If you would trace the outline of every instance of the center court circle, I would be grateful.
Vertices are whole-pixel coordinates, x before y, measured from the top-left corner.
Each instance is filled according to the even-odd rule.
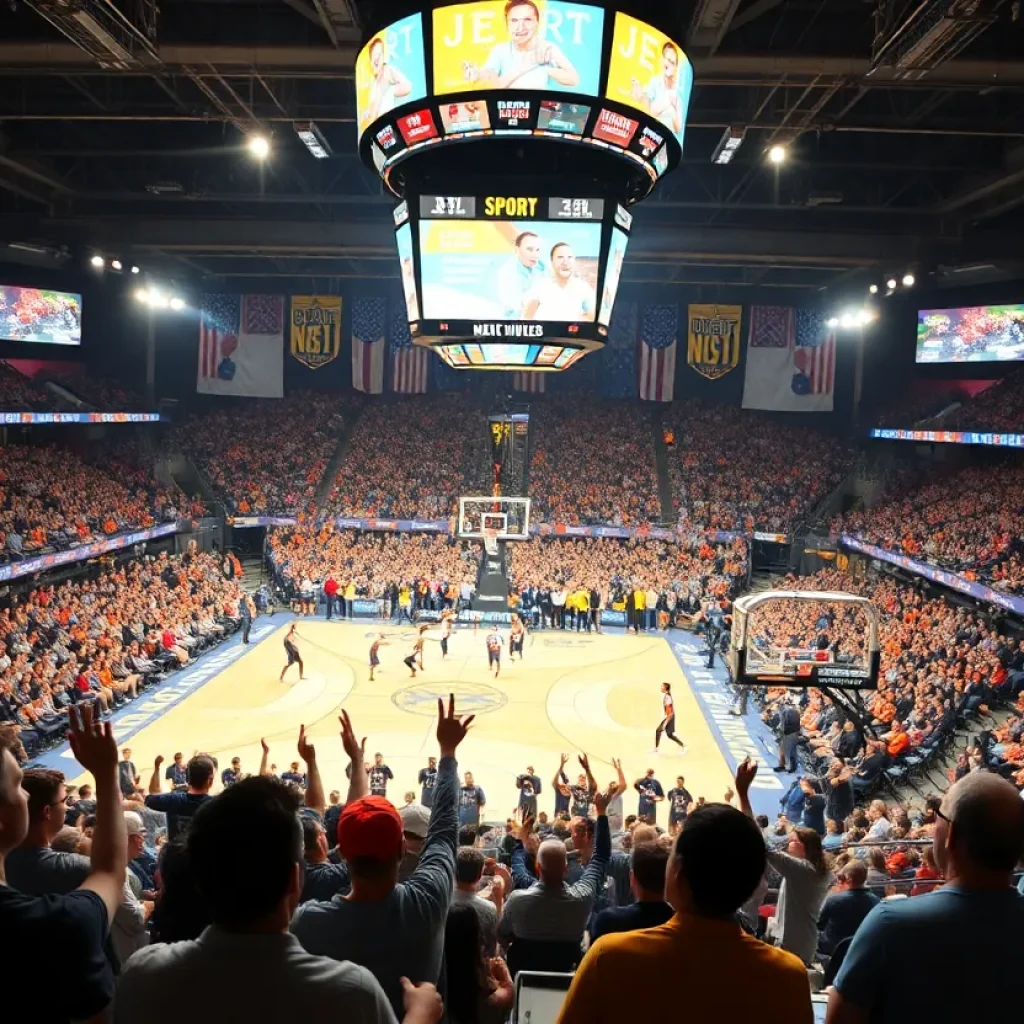
[[[454,694],[459,714],[485,714],[498,710],[506,704],[508,699],[505,693],[484,683],[431,681],[410,686],[392,694],[392,703],[402,711],[427,717],[437,717],[437,699],[447,702],[450,694]]]

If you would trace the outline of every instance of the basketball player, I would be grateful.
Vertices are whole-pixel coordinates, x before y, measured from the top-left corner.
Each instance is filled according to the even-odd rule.
[[[524,623],[517,615],[513,615],[511,623],[510,634],[510,662],[515,661],[515,656],[518,652],[520,662],[523,658],[523,648],[525,632]]]
[[[297,663],[299,667],[300,675],[300,681],[305,680],[304,671],[304,666],[295,640],[296,634],[296,625],[294,622],[290,628],[283,641],[288,660],[279,677],[279,681],[283,682],[285,674],[291,665]]]
[[[448,654],[448,641],[452,633],[453,627],[454,612],[447,611],[442,614],[441,624],[442,628],[442,633],[440,643],[442,654],[442,659],[446,658]]]
[[[667,795],[669,806],[669,821],[670,829],[676,826],[680,826],[684,823],[694,799],[685,787],[685,778],[679,775],[676,779],[676,786],[669,791]]]
[[[653,753],[657,755],[661,738],[663,733],[681,748],[680,755],[685,752],[685,744],[676,736],[674,703],[671,693],[671,685],[667,682],[662,682],[661,687],[663,706],[663,717],[656,730],[656,741]]]
[[[379,647],[388,645],[382,632],[374,641],[371,646],[369,653],[369,660],[370,670],[369,681],[373,682],[375,670],[380,664],[378,655]]]
[[[417,659],[420,671],[424,670],[423,663],[423,658],[424,636],[422,630],[414,641],[414,645],[411,653],[403,660],[411,672],[412,677],[416,676]]]
[[[500,671],[500,659],[503,646],[503,639],[498,631],[494,629],[488,635],[486,639],[486,643],[488,654],[488,668],[494,667],[494,677],[498,678]]]
[[[578,761],[585,771],[578,776],[577,784],[570,786],[558,782],[558,788],[564,796],[569,797],[569,810],[571,815],[575,817],[588,817],[591,800],[598,789],[596,781],[591,771],[587,755],[581,754]],[[561,760],[560,774],[568,759],[568,755],[562,754]]]

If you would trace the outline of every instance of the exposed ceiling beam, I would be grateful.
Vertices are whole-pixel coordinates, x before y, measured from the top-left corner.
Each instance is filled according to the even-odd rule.
[[[740,0],[698,0],[696,5],[687,36],[688,47],[692,55],[712,56],[716,51],[729,28],[739,6]]]
[[[976,221],[988,219],[1024,204],[1024,144],[1015,147],[1007,153],[1002,173],[983,181],[977,181],[957,194],[937,205],[934,211],[939,216],[958,214],[963,221]]]
[[[26,162],[18,155],[7,148],[6,140],[0,135],[0,166],[8,169],[22,176],[44,185],[54,192],[67,196],[72,194],[74,190],[70,185],[55,175],[46,170]]]
[[[726,31],[734,31],[753,21],[781,5],[782,0],[757,0],[750,7],[733,17]]]
[[[0,177],[0,190],[9,192],[20,196],[29,200],[46,206],[50,205],[51,201],[48,197],[41,195],[1,174]]]
[[[308,3],[303,0],[282,0],[285,4],[312,23],[321,28],[321,22],[317,11]]]

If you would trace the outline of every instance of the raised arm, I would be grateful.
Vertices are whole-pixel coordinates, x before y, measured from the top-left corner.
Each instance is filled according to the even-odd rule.
[[[268,772],[269,746],[264,738],[261,738],[261,759],[259,769],[259,776],[266,776]]]
[[[94,778],[97,805],[90,857],[91,870],[81,887],[100,896],[107,910],[109,927],[122,900],[125,884],[127,837],[117,774],[118,753],[110,722],[94,722],[92,707],[82,707],[79,720],[72,716],[68,735],[72,751],[79,762]]]
[[[579,761],[585,772],[588,782],[588,790],[592,797],[598,792],[598,785],[591,769],[588,756],[585,754],[579,754]]]
[[[307,765],[307,781],[304,800],[305,806],[313,810],[322,817],[326,809],[326,800],[317,762],[314,744],[306,739],[305,726],[301,724],[297,748],[299,756]]]
[[[161,793],[160,769],[164,761],[163,755],[159,755],[155,758],[153,771],[151,775],[148,787],[148,795],[156,795]]]
[[[366,736],[359,740],[355,735],[348,712],[343,709],[338,719],[342,727],[341,735],[343,747],[350,760],[350,782],[346,800],[346,804],[364,797],[368,794],[368,779],[364,767]]]
[[[561,782],[561,777],[568,759],[568,754],[560,754],[560,764],[553,778],[552,785],[557,792],[564,796],[569,796],[569,790],[567,786]]]
[[[575,898],[593,900],[601,890],[611,854],[611,845],[610,828],[606,812],[610,798],[610,792],[597,792],[594,797],[597,819],[593,854],[579,882],[569,888]]]
[[[621,760],[613,758],[612,764],[617,773],[618,779],[616,784],[610,795],[612,800],[624,793],[628,787],[622,766]]]

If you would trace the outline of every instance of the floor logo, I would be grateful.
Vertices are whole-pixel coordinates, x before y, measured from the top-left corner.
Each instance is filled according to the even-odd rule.
[[[392,703],[400,709],[409,713],[432,717],[436,716],[438,698],[447,701],[449,694],[455,694],[456,708],[460,714],[484,714],[498,710],[507,703],[507,696],[502,691],[483,683],[456,682],[446,683],[433,680],[401,689],[392,695]]]

